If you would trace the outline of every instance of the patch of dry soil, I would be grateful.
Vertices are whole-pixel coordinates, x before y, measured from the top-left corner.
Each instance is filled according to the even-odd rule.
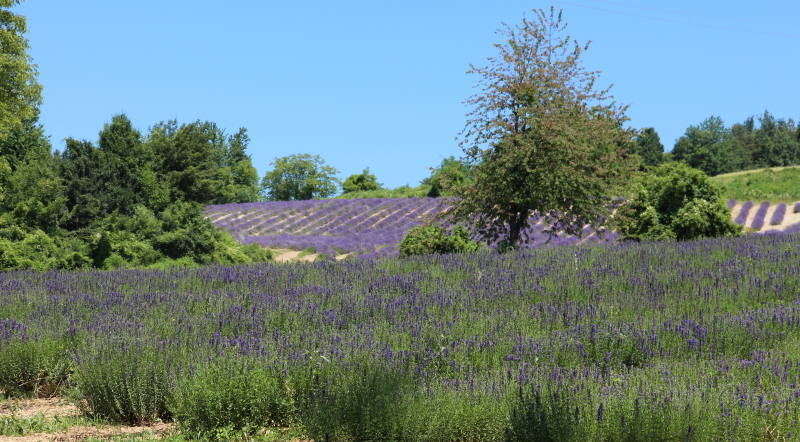
[[[104,438],[126,434],[159,435],[175,429],[175,424],[158,423],[151,426],[136,426],[132,427],[122,426],[90,426],[80,425],[71,427],[64,431],[49,433],[38,433],[22,436],[0,436],[0,442],[17,442],[82,441],[91,437]],[[73,417],[81,414],[77,408],[62,398],[51,398],[47,399],[33,399],[14,401],[7,401],[0,403],[0,416],[15,416],[23,418],[32,418],[42,415],[48,418],[59,417]]]
[[[34,417],[41,414],[47,417],[62,416],[60,417],[73,416],[80,414],[79,410],[74,405],[67,403],[67,401],[61,398],[52,398],[48,399],[34,399],[15,401],[8,401],[0,404],[0,416],[14,415],[20,417]]]
[[[126,427],[120,426],[95,427],[89,426],[78,426],[72,427],[65,431],[53,433],[37,433],[24,436],[0,436],[0,442],[73,442],[84,441],[91,437],[100,439],[129,434],[137,434],[143,436],[147,436],[156,437],[175,429],[174,424],[159,423],[151,426]]]

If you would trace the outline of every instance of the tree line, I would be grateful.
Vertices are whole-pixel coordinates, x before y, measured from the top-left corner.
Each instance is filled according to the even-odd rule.
[[[697,125],[691,125],[675,143],[671,152],[664,154],[664,147],[654,127],[645,129],[636,137],[637,144],[634,151],[641,156],[644,165],[655,166],[670,161],[683,161],[692,167],[701,170],[711,176],[740,171],[771,167],[792,166],[800,164],[800,128],[793,119],[780,119],[765,111],[762,115],[749,117],[743,122],[727,127],[719,116],[712,116]]]
[[[486,242],[500,241],[502,251],[525,244],[524,227],[534,213],[546,222],[546,232],[584,235],[586,224],[596,231],[615,223],[629,239],[681,239],[738,234],[716,188],[707,182],[707,176],[755,167],[799,164],[798,129],[792,120],[779,120],[764,112],[757,128],[753,117],[728,129],[717,116],[689,128],[667,155],[653,127],[639,131],[625,127],[627,106],[617,104],[608,91],[594,88],[598,72],[586,70],[579,61],[587,46],[559,36],[566,26],[560,12],[535,10],[536,18],[498,32],[506,39],[487,67],[473,67],[469,72],[480,76],[480,92],[464,102],[471,110],[459,142],[465,156],[446,158],[424,182],[428,196],[448,196],[449,210],[439,213],[451,224],[464,223]],[[42,93],[23,38],[25,18],[2,10],[0,32],[14,34],[2,48],[6,69],[17,72],[5,86],[16,95],[0,98],[0,234],[0,268],[72,268],[256,262],[270,259],[269,252],[256,245],[243,247],[227,233],[215,228],[202,214],[205,205],[331,197],[341,190],[344,194],[375,191],[382,186],[368,168],[340,182],[337,171],[318,156],[299,154],[275,159],[261,181],[246,151],[250,140],[244,127],[230,135],[211,121],[159,122],[142,134],[125,115],[116,115],[100,130],[97,142],[66,138],[64,152],[54,151],[37,118]],[[450,241],[442,230],[418,237],[427,242],[444,242],[448,250],[466,243],[463,229],[458,241]],[[666,182],[692,184],[662,191]],[[0,0],[0,9],[19,2]],[[623,204],[614,196],[631,195]]]

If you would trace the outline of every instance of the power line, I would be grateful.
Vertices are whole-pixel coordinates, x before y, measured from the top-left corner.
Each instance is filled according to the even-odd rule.
[[[719,29],[752,33],[773,35],[795,37],[800,37],[800,35],[758,31],[725,27],[687,22],[648,16],[617,11],[600,8],[577,4],[559,0],[552,0],[554,2],[591,9],[637,17],[663,21],[682,24]]]
[[[625,4],[601,0],[590,0],[592,1],[626,7],[650,10],[654,11],[693,16],[729,20],[760,23],[789,25],[800,26],[800,23],[783,22],[767,21],[759,20],[724,17],[676,11],[666,10],[654,8],[639,6]]]

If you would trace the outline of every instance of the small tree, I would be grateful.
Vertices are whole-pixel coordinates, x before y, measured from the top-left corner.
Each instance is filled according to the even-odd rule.
[[[348,193],[362,191],[372,191],[380,188],[381,184],[377,182],[377,177],[373,174],[369,173],[369,168],[365,168],[361,174],[353,174],[346,179],[342,185],[343,193]]]
[[[614,217],[620,232],[626,239],[641,240],[662,240],[667,239],[688,240],[706,237],[735,236],[741,233],[742,227],[732,221],[731,214],[723,200],[720,189],[714,185],[706,174],[681,162],[663,164],[643,177],[633,197],[620,207]]]
[[[594,91],[597,72],[586,71],[578,61],[586,47],[557,36],[566,26],[551,8],[550,13],[536,9],[536,21],[523,20],[521,25],[497,31],[506,39],[506,43],[495,45],[501,53],[485,68],[472,67],[468,72],[479,74],[481,91],[465,102],[473,107],[459,143],[466,155],[465,161],[475,164],[470,183],[453,189],[455,197],[443,217],[463,221],[492,239],[500,238],[512,248],[526,239],[524,227],[534,210],[550,225],[544,231],[554,235],[560,231],[581,236],[584,225],[588,224],[598,230],[609,214],[615,186],[622,184],[636,166],[634,158],[627,154],[634,132],[622,129],[626,106],[617,106],[606,90]]]
[[[289,156],[277,158],[270,164],[275,168],[266,173],[261,184],[263,198],[268,201],[303,200],[315,198],[324,198],[332,196],[336,193],[340,180],[334,176],[339,171],[334,168],[326,165],[323,159],[319,156],[312,156],[308,154],[294,154]]]

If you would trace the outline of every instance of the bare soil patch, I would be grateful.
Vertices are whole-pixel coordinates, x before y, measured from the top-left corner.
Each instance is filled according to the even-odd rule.
[[[0,436],[0,442],[73,442],[84,441],[90,438],[104,439],[116,436],[135,434],[143,436],[149,436],[155,438],[175,430],[175,424],[159,423],[151,426],[144,427],[110,426],[97,427],[93,426],[76,426],[64,431],[52,433],[38,433],[22,436]]]
[[[61,398],[52,398],[48,399],[28,399],[24,400],[3,402],[0,406],[0,416],[8,416],[12,415],[20,417],[34,417],[41,414],[47,417],[52,417],[59,416],[63,417],[68,416],[76,416],[80,414],[78,408]]]

